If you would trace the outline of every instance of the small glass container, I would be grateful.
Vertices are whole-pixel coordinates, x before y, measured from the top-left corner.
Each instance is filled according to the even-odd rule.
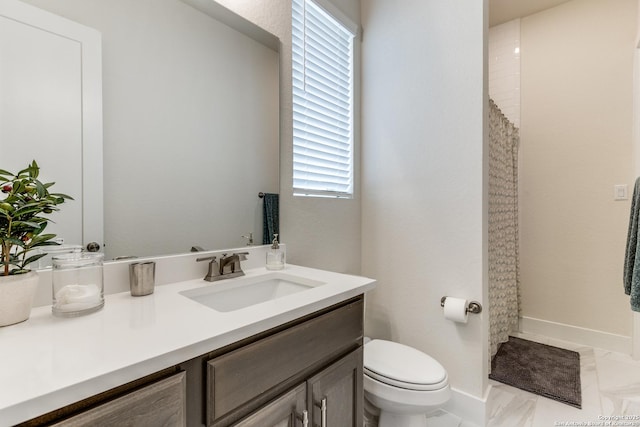
[[[52,311],[54,315],[64,317],[74,317],[94,312],[100,310],[104,305],[103,280],[103,263],[104,253],[72,253],[52,256],[52,294],[53,298]]]

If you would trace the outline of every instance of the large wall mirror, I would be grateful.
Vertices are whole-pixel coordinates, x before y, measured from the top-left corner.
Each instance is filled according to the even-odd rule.
[[[81,135],[59,136],[66,140],[74,138],[74,149],[62,155],[49,139],[47,150],[35,147],[26,132],[14,132],[10,139],[5,133],[0,141],[0,168],[15,168],[34,157],[40,163],[46,179],[57,181],[56,190],[78,196],[82,194],[82,174],[96,176],[103,172],[104,251],[107,259],[126,256],[138,257],[186,252],[196,245],[207,250],[244,246],[247,242],[242,236],[252,233],[256,244],[262,241],[262,200],[257,196],[261,192],[279,192],[279,42],[277,38],[210,0],[59,0],[23,0],[23,4],[31,5],[97,31],[101,34],[102,62],[102,162],[93,172],[90,165],[80,163],[84,142]],[[47,82],[55,100],[82,103],[78,85],[62,92],[59,83]],[[67,236],[65,243],[86,245],[88,236],[73,235],[60,217],[55,231]],[[80,202],[61,207],[72,214],[71,223],[75,226],[91,218],[81,219]],[[18,146],[20,154],[10,165],[4,153]],[[68,121],[78,120],[81,110],[73,109]],[[81,63],[70,66],[75,73],[82,67]],[[69,72],[63,70],[57,73],[69,79]],[[35,139],[47,140],[42,134]],[[2,104],[4,111],[12,107]],[[37,96],[29,102],[38,103]]]

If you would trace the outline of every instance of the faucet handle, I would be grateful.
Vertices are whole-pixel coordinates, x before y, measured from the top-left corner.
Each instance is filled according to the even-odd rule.
[[[244,261],[247,260],[247,257],[245,256],[249,255],[249,252],[237,252],[239,253],[235,253],[232,255],[237,255],[240,261]]]
[[[210,281],[215,281],[216,277],[220,276],[220,271],[216,256],[211,256],[207,257],[197,258],[196,261],[198,262],[210,260],[207,274],[203,280]]]
[[[237,252],[239,253],[234,253],[233,256],[237,259],[233,262],[232,271],[239,275],[244,275],[244,273],[242,269],[242,266],[241,261],[245,261],[247,258],[248,252]]]

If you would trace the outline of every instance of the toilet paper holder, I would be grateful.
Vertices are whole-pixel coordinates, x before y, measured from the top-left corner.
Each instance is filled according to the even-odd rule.
[[[470,301],[472,302],[469,302],[466,308],[466,313],[470,313],[477,314],[482,312],[482,305],[478,302],[474,301]],[[441,308],[442,307],[444,307],[447,296],[443,296],[440,301]]]

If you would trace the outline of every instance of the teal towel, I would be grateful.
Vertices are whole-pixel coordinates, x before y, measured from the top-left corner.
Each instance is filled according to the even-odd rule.
[[[635,183],[631,207],[626,249],[624,267],[624,288],[625,294],[630,295],[630,303],[632,311],[640,312],[640,253],[638,246],[640,239],[638,238],[640,217],[640,178],[638,178]]]
[[[274,238],[274,234],[279,234],[279,195],[271,193],[264,193],[263,198],[263,244],[271,244]],[[282,242],[282,237],[279,235],[279,242]]]

